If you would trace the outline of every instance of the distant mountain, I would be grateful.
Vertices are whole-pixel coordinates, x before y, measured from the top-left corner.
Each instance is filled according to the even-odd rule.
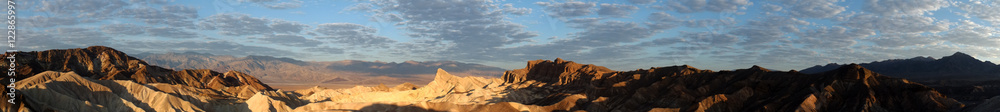
[[[314,83],[342,83],[365,84],[377,84],[381,83],[392,84],[397,84],[405,82],[425,83],[430,81],[435,70],[439,68],[450,71],[459,76],[473,76],[496,77],[503,73],[504,69],[485,65],[447,61],[407,61],[399,63],[395,62],[364,61],[352,60],[319,62],[303,61],[287,58],[279,58],[267,56],[254,56],[238,57],[226,55],[215,55],[204,53],[185,52],[185,53],[145,54],[141,54],[139,58],[145,60],[153,65],[163,66],[167,68],[182,69],[200,68],[221,71],[239,71],[259,77],[266,82]]]
[[[917,80],[928,79],[938,79],[945,78],[952,79],[956,78],[961,79],[992,78],[1000,78],[1000,66],[988,61],[981,61],[967,54],[959,52],[957,52],[950,56],[946,56],[940,59],[935,59],[931,57],[918,57],[907,59],[895,59],[858,64],[873,71],[890,76]],[[801,70],[800,72],[810,74],[828,71],[844,65],[832,63],[822,66],[818,65]]]

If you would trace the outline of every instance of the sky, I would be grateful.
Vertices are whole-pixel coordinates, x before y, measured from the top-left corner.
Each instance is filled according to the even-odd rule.
[[[240,56],[255,55],[285,57],[308,61],[358,60],[391,62],[447,60],[488,65],[509,69],[523,68],[528,60],[560,58],[581,63],[604,66],[617,70],[630,70],[652,67],[688,65],[703,69],[721,70],[744,69],[756,65],[775,70],[796,70],[829,63],[856,63],[927,56],[938,58],[958,52],[966,53],[985,61],[999,61],[1000,55],[1000,2],[989,0],[592,0],[571,1],[477,0],[161,0],[34,0],[16,2],[17,49],[23,51],[76,48],[99,45],[112,47],[129,54],[148,53],[193,52]]]

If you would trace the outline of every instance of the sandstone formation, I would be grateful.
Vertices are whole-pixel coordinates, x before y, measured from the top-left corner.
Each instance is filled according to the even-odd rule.
[[[194,70],[188,69],[176,71],[155,66],[149,65],[145,62],[108,47],[96,46],[87,48],[25,52],[15,52],[3,54],[4,57],[13,55],[17,57],[15,63],[15,70],[17,74],[12,77],[5,76],[3,80],[6,85],[11,80],[16,80],[17,97],[15,97],[18,103],[13,105],[7,103],[1,104],[5,107],[19,107],[17,108],[5,108],[5,110],[21,109],[42,111],[49,110],[60,110],[64,111],[77,110],[110,111],[212,111],[218,106],[239,103],[259,92],[273,89],[254,77],[240,72],[232,71],[223,73],[202,69]],[[11,66],[9,61],[0,62],[5,69]]]

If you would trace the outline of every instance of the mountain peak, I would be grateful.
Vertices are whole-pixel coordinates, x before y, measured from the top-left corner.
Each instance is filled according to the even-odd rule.
[[[553,61],[556,63],[565,63],[566,61],[560,58],[557,58]]]
[[[758,65],[754,65],[750,68],[748,69],[750,70],[757,71],[770,72],[770,70],[759,66]]]
[[[840,68],[830,71],[826,73],[831,73],[836,75],[838,78],[843,79],[856,79],[861,80],[870,78],[874,76],[878,76],[880,75],[876,73],[865,68],[860,65],[855,63],[850,63],[852,64],[845,65],[840,67]]]
[[[946,56],[941,58],[942,60],[947,59],[971,59],[975,60],[975,58],[970,55],[960,52],[957,52],[949,56]]]
[[[861,65],[855,63],[851,63],[851,64],[846,65],[840,68],[843,69],[850,69],[855,70],[860,69],[864,69],[864,67],[860,66]]]
[[[103,46],[92,46],[85,48],[85,49],[93,51],[105,51],[109,50],[114,51],[118,51],[114,49],[109,47]]]
[[[454,76],[450,74],[446,71],[440,68],[438,68],[435,77],[434,81],[447,81],[452,79],[456,76]]]

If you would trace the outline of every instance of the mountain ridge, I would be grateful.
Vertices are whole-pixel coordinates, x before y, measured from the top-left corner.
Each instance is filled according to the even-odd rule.
[[[441,68],[451,71],[456,75],[465,76],[481,76],[498,77],[505,69],[490,66],[452,61],[416,61],[390,62],[350,60],[334,61],[304,61],[287,58],[281,58],[266,56],[253,56],[239,57],[227,55],[214,55],[207,53],[169,53],[159,54],[145,53],[140,58],[154,65],[160,65],[168,68],[187,69],[191,68],[208,69],[219,71],[226,71],[231,70],[243,72],[260,78],[266,82],[291,83],[315,83],[358,84],[379,84],[375,82],[383,82],[387,84],[399,84],[406,80],[422,83],[429,82],[434,74],[434,69]]]
[[[988,61],[982,61],[975,58],[970,55],[961,52],[957,52],[951,55],[943,57],[939,59],[935,59],[931,57],[917,57],[906,59],[894,59],[858,64],[874,71],[890,76],[899,77],[910,79],[932,79],[956,76],[966,76],[972,78],[985,78],[989,77],[994,78],[1000,78],[1000,66]],[[800,70],[800,72],[809,74],[810,73],[819,73],[842,65],[834,63],[831,63],[823,66],[818,65]]]
[[[221,73],[205,69],[185,69],[177,71],[148,64],[144,61],[127,55],[110,47],[98,46],[92,46],[87,48],[65,49],[58,49],[42,51],[20,52],[7,52],[1,56],[16,56],[16,61],[12,63],[8,61],[1,62],[5,68],[15,65],[14,69],[16,73],[15,77],[4,76],[4,81],[11,80],[17,80],[15,88],[20,91],[16,104],[2,103],[6,109],[50,111],[86,110],[95,111],[127,111],[118,109],[131,108],[131,111],[145,110],[150,111],[198,111],[204,108],[214,108],[210,105],[232,103],[225,99],[247,99],[251,95],[260,91],[272,91],[271,87],[252,76],[236,71]],[[154,104],[165,104],[172,107],[164,107],[150,103],[159,102]],[[176,87],[159,86],[153,85],[180,85]],[[178,89],[191,91],[162,91]],[[86,97],[92,94],[101,96]],[[166,102],[157,101],[166,98]],[[80,107],[62,107],[67,105]],[[5,73],[9,69],[3,69]]]

